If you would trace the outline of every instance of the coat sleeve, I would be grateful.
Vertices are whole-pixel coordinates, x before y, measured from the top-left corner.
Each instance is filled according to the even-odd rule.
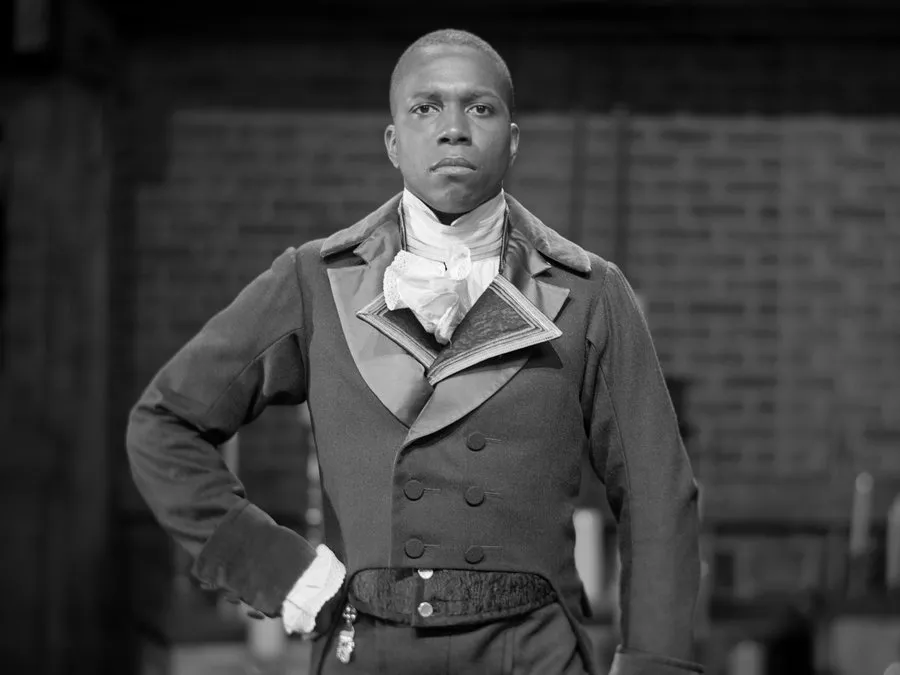
[[[292,530],[278,525],[268,514],[248,501],[243,485],[226,467],[218,447],[271,404],[300,404],[306,399],[305,333],[303,303],[296,250],[289,249],[274,261],[271,268],[250,283],[227,308],[216,314],[156,375],[130,413],[126,442],[131,471],[137,487],[160,523],[194,558],[193,573],[205,586],[220,589],[267,615],[278,616],[284,598],[317,554],[310,544]]]
[[[698,490],[680,435],[677,420],[648,328],[631,287],[617,266],[605,262],[606,274],[589,324],[587,369],[585,383],[589,404],[585,406],[592,466],[606,487],[608,501],[617,521],[621,565],[620,588],[621,643],[614,659],[610,675],[684,675],[704,669],[693,661],[693,619],[700,578],[697,498]]]

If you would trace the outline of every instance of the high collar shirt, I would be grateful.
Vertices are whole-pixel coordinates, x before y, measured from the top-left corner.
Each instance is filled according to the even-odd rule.
[[[499,272],[500,260],[506,211],[506,201],[503,189],[494,197],[447,225],[440,223],[433,211],[420,199],[404,188],[401,204],[406,235],[407,249],[410,253],[447,264],[453,247],[464,245],[471,252],[472,270],[467,279],[468,306],[474,303]]]

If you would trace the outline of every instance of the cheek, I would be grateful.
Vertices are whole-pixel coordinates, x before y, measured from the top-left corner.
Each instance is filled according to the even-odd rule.
[[[405,158],[407,161],[414,160],[418,154],[418,145],[419,145],[414,137],[408,134],[404,134],[402,137],[398,137],[397,142],[397,146],[398,156]]]
[[[491,164],[498,166],[502,166],[507,163],[510,155],[510,147],[508,142],[497,141],[493,144],[487,154],[489,155]]]
[[[483,146],[490,155],[495,156],[501,156],[510,152],[511,134],[499,132],[495,129],[484,129],[481,134],[483,141]]]

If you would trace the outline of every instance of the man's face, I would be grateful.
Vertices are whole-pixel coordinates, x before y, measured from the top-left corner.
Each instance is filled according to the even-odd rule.
[[[488,56],[470,47],[437,46],[418,50],[407,58],[392,99],[393,123],[385,130],[385,143],[391,163],[400,170],[407,188],[435,210],[453,214],[470,211],[499,192],[505,174],[515,157],[519,133],[518,127],[510,121],[510,114],[504,96],[504,80],[498,68]]]

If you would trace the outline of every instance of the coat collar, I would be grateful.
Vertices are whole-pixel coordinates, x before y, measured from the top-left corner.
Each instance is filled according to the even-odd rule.
[[[591,271],[590,259],[584,249],[566,239],[543,223],[510,195],[506,193],[511,228],[520,234],[536,251],[560,265],[585,275]],[[370,240],[382,228],[396,229],[398,225],[397,213],[402,193],[398,193],[373,212],[353,225],[337,232],[325,239],[320,250],[321,256],[325,258],[351,249],[367,263],[382,250],[379,245],[372,246]],[[529,272],[535,275],[549,268],[539,257],[528,256]]]
[[[495,279],[458,326],[451,344],[442,350],[408,310],[387,311],[382,292],[383,273],[401,247],[397,195],[358,223],[329,237],[320,248],[323,259],[351,249],[366,264],[328,268],[328,276],[345,338],[354,362],[371,392],[409,429],[404,447],[422,437],[437,432],[475,409],[508,382],[527,363],[531,347],[557,339],[562,334],[554,322],[568,297],[568,289],[535,278],[552,267],[548,259],[582,274],[590,272],[590,261],[584,250],[552,231],[507,194],[509,209],[509,232],[503,274]]]

